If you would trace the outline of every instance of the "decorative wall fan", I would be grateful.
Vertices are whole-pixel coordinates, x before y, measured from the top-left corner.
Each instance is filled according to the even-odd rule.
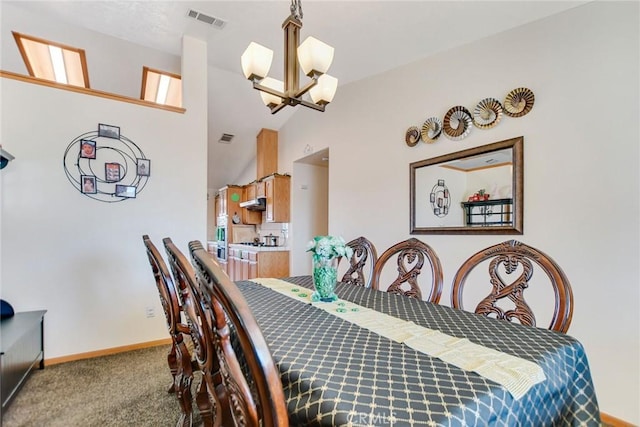
[[[453,140],[460,140],[466,137],[470,133],[472,120],[470,112],[463,106],[455,106],[448,110],[443,121],[443,132],[446,137]]]
[[[410,126],[407,130],[405,134],[405,140],[406,144],[410,147],[414,147],[418,142],[420,139],[420,133],[419,129],[415,126]]]
[[[422,139],[425,143],[432,143],[436,141],[440,136],[442,132],[442,123],[440,119],[436,117],[429,117],[424,123],[422,127],[421,133]]]
[[[520,117],[525,115],[530,112],[533,106],[535,99],[533,92],[527,88],[521,87],[513,90],[507,95],[504,101],[504,110],[507,115],[511,117]]]
[[[497,99],[493,98],[485,98],[476,105],[473,115],[473,122],[475,126],[481,129],[487,129],[496,126],[501,120],[503,113],[503,107]]]

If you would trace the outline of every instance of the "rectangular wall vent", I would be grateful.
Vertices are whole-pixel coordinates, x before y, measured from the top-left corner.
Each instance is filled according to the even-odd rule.
[[[224,132],[218,142],[220,143],[229,144],[230,144],[232,140],[234,137],[234,135],[225,133]]]
[[[189,17],[205,23],[211,25],[216,28],[221,29],[226,25],[226,21],[197,11],[190,8],[187,15]]]

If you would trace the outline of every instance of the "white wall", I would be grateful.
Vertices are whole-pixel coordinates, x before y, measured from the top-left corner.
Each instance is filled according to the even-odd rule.
[[[602,411],[639,424],[639,276],[639,108],[639,6],[637,2],[595,2],[362,81],[340,87],[334,101],[323,114],[300,108],[280,132],[280,169],[291,171],[293,162],[304,156],[305,145],[331,148],[329,232],[349,239],[361,235],[369,237],[380,251],[409,236],[409,166],[410,162],[524,135],[524,234],[520,236],[425,235],[420,237],[437,251],[444,267],[445,289],[441,303],[449,304],[450,283],[458,266],[471,254],[483,248],[514,237],[551,255],[563,268],[572,283],[576,306],[569,334],[580,340],[586,349]],[[522,118],[505,118],[497,127],[487,130],[474,129],[465,140],[454,142],[443,138],[434,144],[420,144],[410,149],[403,140],[406,129],[433,115],[441,117],[453,105],[464,105],[471,109],[484,97],[503,99],[510,90],[522,86],[530,87],[537,97],[532,111]],[[305,248],[293,247],[299,253]]]
[[[315,236],[328,234],[328,182],[329,168],[300,162],[296,162],[293,166],[293,172],[291,182],[291,203],[296,209],[292,209],[291,216],[290,243],[292,247],[297,248],[290,253],[290,272],[291,276],[311,274],[311,254],[305,251],[307,243]]]
[[[17,157],[2,173],[2,249],[1,296],[19,311],[46,309],[45,326],[45,358],[51,358],[166,338],[166,324],[142,241],[142,234],[149,234],[158,246],[167,235],[186,253],[188,241],[206,239],[206,160],[207,156],[206,99],[206,44],[186,37],[183,41],[183,96],[186,113],[180,114],[3,78],[0,83],[2,113],[0,135],[4,147]],[[98,122],[120,126],[122,134],[135,142],[152,162],[152,174],[143,192],[135,199],[114,203],[105,203],[90,199],[75,189],[66,178],[61,161],[70,142],[80,134],[97,129]],[[156,314],[154,318],[145,318],[145,307],[154,307]]]

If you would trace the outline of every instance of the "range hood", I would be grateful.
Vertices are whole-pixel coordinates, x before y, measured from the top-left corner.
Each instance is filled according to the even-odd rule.
[[[242,208],[245,208],[249,210],[258,211],[262,211],[266,210],[266,198],[262,197],[261,197],[256,198],[245,202],[242,202],[238,205]]]

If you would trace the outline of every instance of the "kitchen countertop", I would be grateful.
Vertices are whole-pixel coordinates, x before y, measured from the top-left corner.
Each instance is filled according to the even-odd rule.
[[[291,249],[287,246],[254,246],[239,244],[230,243],[229,246],[230,248],[246,250],[252,252],[269,252],[288,251]]]

